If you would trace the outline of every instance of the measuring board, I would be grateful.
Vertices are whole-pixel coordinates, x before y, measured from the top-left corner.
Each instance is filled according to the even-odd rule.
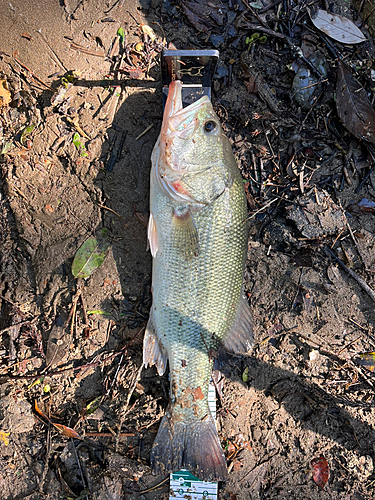
[[[186,500],[187,497],[190,500],[217,500],[218,496],[218,483],[201,481],[186,470],[183,470],[170,474],[170,493],[169,500]],[[209,386],[208,399],[209,408],[214,419],[216,422],[216,395],[215,388],[212,381]]]

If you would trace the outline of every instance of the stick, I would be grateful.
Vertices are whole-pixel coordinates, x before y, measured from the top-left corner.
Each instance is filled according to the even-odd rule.
[[[26,66],[17,59],[13,53],[13,58],[20,66],[28,71],[32,76],[32,77],[49,90],[54,93],[57,91],[45,83],[39,78]]]
[[[135,140],[136,141],[137,141],[150,130],[153,128],[154,124],[149,125],[141,134],[139,134]]]
[[[369,295],[371,299],[375,302],[375,293],[373,289],[368,286],[366,282],[350,269],[341,261],[331,249],[326,246],[325,249],[326,254],[327,254],[333,257],[339,264],[351,277],[355,279],[362,289]]]
[[[275,202],[278,201],[279,198],[275,198],[269,202],[258,210],[253,214],[247,217],[249,218],[246,219],[250,219],[254,217],[259,213],[261,212]]]
[[[99,207],[110,211],[116,215],[120,218],[122,219],[123,217],[113,210],[111,208],[107,207],[106,206],[99,203],[96,204],[99,206]]]

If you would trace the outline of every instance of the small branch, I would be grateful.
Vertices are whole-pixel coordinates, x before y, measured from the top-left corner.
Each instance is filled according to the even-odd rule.
[[[57,91],[45,83],[39,78],[26,66],[20,61],[15,57],[15,54],[13,54],[13,59],[23,68],[29,72],[32,78],[49,90],[54,93]]]
[[[355,279],[362,289],[369,295],[371,299],[375,302],[375,292],[368,286],[366,282],[350,269],[342,262],[330,248],[326,247],[325,246],[325,251],[327,255],[329,255],[334,258],[345,271],[354,279]]]

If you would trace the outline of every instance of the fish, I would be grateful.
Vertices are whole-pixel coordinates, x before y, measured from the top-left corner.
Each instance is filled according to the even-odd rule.
[[[208,403],[208,392],[214,359],[228,353],[244,354],[251,348],[253,341],[253,324],[249,306],[243,295],[243,279],[248,240],[247,207],[243,183],[229,140],[223,133],[222,127],[209,98],[205,96],[184,108],[181,97],[182,83],[177,80],[170,83],[160,134],[152,153],[152,164],[150,178],[150,214],[148,228],[148,241],[153,259],[152,272],[152,304],[143,342],[143,362],[146,367],[155,365],[160,376],[164,373],[169,362],[170,400],[151,450],[151,467],[154,474],[163,474],[185,469],[203,481],[225,481],[228,477],[226,461]]]

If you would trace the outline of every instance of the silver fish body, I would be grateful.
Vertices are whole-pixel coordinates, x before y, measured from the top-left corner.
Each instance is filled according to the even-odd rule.
[[[151,456],[151,464],[155,473],[170,472],[185,468],[203,480],[224,480],[227,476],[226,462],[208,406],[207,396],[213,361],[219,349],[242,354],[249,349],[252,339],[252,323],[248,305],[241,295],[247,244],[247,210],[242,180],[228,140],[222,133],[221,126],[209,100],[205,97],[183,110],[180,100],[181,82],[173,82],[170,87],[161,133],[152,158],[149,235],[150,246],[154,258],[152,280],[153,302],[144,341],[144,365],[156,364],[159,374],[163,374],[168,358],[170,371],[170,403],[154,443]]]

